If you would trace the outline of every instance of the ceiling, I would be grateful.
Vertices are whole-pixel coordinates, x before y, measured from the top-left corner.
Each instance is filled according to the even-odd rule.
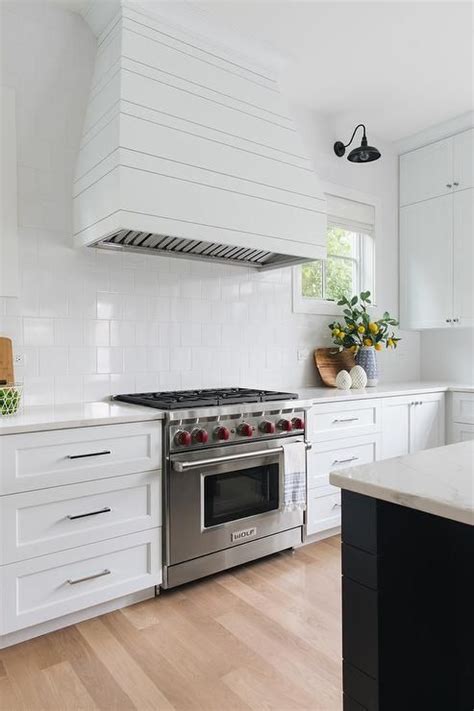
[[[364,121],[372,133],[383,139],[394,141],[472,110],[473,96],[472,42],[472,4],[468,1],[377,1],[263,0],[173,0],[173,4],[191,7],[194,13],[222,29],[225,35],[236,34],[245,42],[290,58],[281,82],[293,102],[307,106],[328,117],[346,120],[349,128],[354,122]],[[84,6],[84,0],[57,0],[63,5],[76,10]],[[162,4],[157,0],[148,0],[149,4]]]
[[[216,21],[246,36],[250,36],[291,57],[283,80],[286,90],[294,101],[308,106],[325,115],[343,117],[347,115],[348,125],[364,120],[377,136],[394,141],[472,110],[473,97],[472,64],[472,4],[468,2],[416,2],[412,1],[388,2],[331,2],[287,0],[199,0],[198,6]]]

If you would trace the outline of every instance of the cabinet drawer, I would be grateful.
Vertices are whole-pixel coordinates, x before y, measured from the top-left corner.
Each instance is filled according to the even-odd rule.
[[[314,445],[307,455],[307,466],[308,470],[307,477],[308,489],[329,485],[329,472],[334,471],[361,464],[372,463],[378,458],[377,454],[379,446],[379,437],[375,436],[346,438],[341,441]]]
[[[2,476],[0,480],[0,494],[13,493],[101,478],[152,470],[161,468],[161,422],[144,422],[127,424],[111,425],[2,436],[0,442],[0,457]]]
[[[325,489],[308,490],[306,517],[306,536],[335,527],[340,526],[341,520],[340,490],[332,491],[335,487],[328,487]]]
[[[0,634],[4,634],[52,619],[157,585],[161,582],[161,528],[157,528],[86,546],[3,566],[0,570],[0,607],[2,614],[0,621]]]
[[[452,442],[454,443],[467,441],[474,440],[474,424],[452,423]]]
[[[452,395],[452,418],[454,422],[474,424],[474,393],[468,393],[454,392]]]
[[[27,492],[0,497],[0,539],[4,542],[0,552],[0,565],[92,543],[126,534],[161,526],[161,474],[155,471],[51,488],[33,492]]]
[[[356,404],[352,402],[343,407],[340,403],[326,405],[314,406],[308,413],[308,439],[313,442],[319,442],[360,435],[376,433],[379,428],[379,404],[373,401],[362,401]]]

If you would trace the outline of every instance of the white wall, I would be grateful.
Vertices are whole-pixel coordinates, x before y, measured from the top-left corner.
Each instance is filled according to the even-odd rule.
[[[17,377],[25,381],[25,400],[29,405],[100,399],[112,393],[142,390],[228,385],[288,388],[318,383],[312,360],[297,362],[297,350],[329,344],[327,325],[331,318],[291,313],[291,269],[259,274],[243,269],[183,261],[73,249],[71,234],[71,184],[96,42],[80,18],[57,6],[9,2],[1,4],[3,52],[2,83],[16,88],[18,115],[19,210],[21,261],[21,299],[0,301],[0,333],[14,338],[16,352],[25,354],[25,366],[17,368]],[[355,166],[332,155],[333,140],[347,137],[352,126],[344,126],[341,134],[336,136],[331,123],[300,111],[299,117],[320,175],[326,180],[360,189],[379,197],[382,207],[377,227],[378,302],[382,310],[398,311],[397,242],[397,175],[395,155],[383,147],[383,160],[371,166]],[[383,380],[407,380],[419,377],[419,339],[416,333],[406,334],[398,352],[381,354]]]

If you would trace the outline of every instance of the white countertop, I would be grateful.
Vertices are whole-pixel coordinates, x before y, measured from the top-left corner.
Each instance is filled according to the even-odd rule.
[[[47,430],[151,420],[160,420],[164,418],[165,412],[161,410],[115,402],[102,401],[90,403],[75,403],[66,405],[23,408],[16,416],[0,417],[0,435]],[[388,383],[365,389],[345,391],[327,387],[311,387],[299,389],[287,388],[286,391],[298,393],[302,405],[320,404],[382,397],[397,396],[435,392],[444,392],[448,390],[474,392],[474,386],[455,385],[436,382]]]
[[[335,388],[324,387],[311,387],[299,389],[288,389],[293,392],[297,393],[301,399],[310,400],[314,404],[393,396],[399,396],[432,392],[460,391],[463,392],[474,392],[474,386],[470,385],[460,385],[448,383],[417,381],[412,382],[379,384],[378,386],[361,389],[339,390]]]
[[[335,486],[351,491],[474,526],[474,440],[422,451],[408,456],[398,457],[342,470],[330,473],[330,482]]]
[[[161,420],[164,415],[163,411],[150,408],[115,402],[96,402],[44,407],[35,407],[25,408],[14,416],[0,417],[0,435],[38,431],[123,423],[151,420]]]

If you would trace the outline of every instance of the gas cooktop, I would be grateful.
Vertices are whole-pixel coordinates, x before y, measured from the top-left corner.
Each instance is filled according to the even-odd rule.
[[[117,395],[112,399],[130,403],[165,410],[226,405],[245,403],[265,402],[283,400],[298,399],[298,394],[277,391],[241,388],[224,388],[222,389],[205,389],[129,394]]]

